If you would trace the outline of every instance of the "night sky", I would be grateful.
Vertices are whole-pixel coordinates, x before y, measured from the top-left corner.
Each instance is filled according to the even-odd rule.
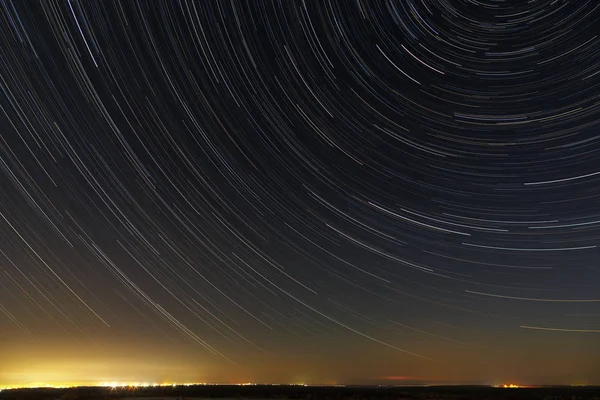
[[[600,384],[600,71],[599,4],[596,0],[208,1],[39,1],[0,0],[0,383],[195,382],[349,383]]]

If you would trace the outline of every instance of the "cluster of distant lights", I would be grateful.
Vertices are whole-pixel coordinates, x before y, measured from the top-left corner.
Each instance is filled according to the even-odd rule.
[[[209,385],[216,386],[228,385],[241,386],[252,386],[265,385],[278,386],[274,384],[252,383],[236,383],[232,384],[214,383],[204,383],[206,382],[195,383],[129,383],[105,382],[94,386],[111,388],[114,389],[120,388],[124,389],[129,388],[138,388],[161,387],[193,386]],[[305,384],[287,384],[293,386],[308,386]]]
[[[83,387],[102,387],[115,389],[119,388],[123,389],[128,388],[138,388],[161,387],[191,386],[194,385],[210,385],[207,383],[139,383],[103,382],[102,383],[88,384],[43,384],[37,383],[6,386],[0,386],[0,390],[21,389],[40,389],[44,388],[55,389],[61,389]]]
[[[159,387],[197,386],[204,385],[224,385],[217,383],[140,383],[136,382],[132,383],[112,382],[101,382],[103,383],[89,384],[67,384],[63,385],[39,384],[39,383],[24,385],[0,386],[0,391],[6,390],[25,389],[41,389],[45,388],[52,389],[61,389],[83,387],[99,387],[115,389],[129,389]],[[496,387],[509,389],[524,388],[525,386],[514,384],[504,384],[496,386]],[[231,385],[244,386],[250,386],[263,385],[256,383],[237,383]],[[288,385],[303,386],[308,386],[305,384],[290,384]],[[336,386],[344,386],[342,385],[333,385]]]
[[[216,386],[224,384],[214,383],[205,383],[201,382],[195,383],[140,383],[136,382],[132,383],[114,382],[101,382],[103,383],[89,384],[66,384],[62,385],[42,384],[37,383],[24,385],[0,386],[0,391],[6,390],[25,389],[41,389],[45,388],[52,389],[62,389],[82,387],[100,387],[114,389],[127,389],[146,388],[167,387],[190,386],[212,385]],[[496,386],[496,387],[509,389],[524,388],[525,386],[514,384],[504,384]],[[251,386],[262,385],[264,384],[252,383],[237,383],[228,385],[245,386]],[[290,384],[288,385],[301,386],[308,386],[305,384]],[[332,385],[335,386],[345,386],[343,385]]]
[[[128,389],[145,388],[168,387],[195,386],[207,385],[217,386],[224,385],[247,386],[267,385],[274,386],[279,386],[279,384],[247,383],[224,384],[220,383],[205,383],[201,382],[193,383],[140,383],[136,382],[132,383],[112,382],[101,382],[103,383],[89,384],[63,384],[59,385],[49,384],[42,384],[38,383],[23,385],[0,386],[0,392],[4,390],[31,389],[63,389],[83,387],[98,387],[114,389]],[[524,386],[510,383],[512,384],[504,384],[493,386],[500,388],[509,389],[526,388],[535,386]],[[297,383],[293,384],[286,384],[286,386],[308,386],[307,384],[301,383]],[[346,386],[337,384],[338,385],[327,385],[330,386]],[[584,385],[573,385],[576,386],[586,386]]]
[[[513,384],[504,384],[499,387],[503,388],[507,388],[512,389],[516,388],[520,388],[524,387],[519,385]]]
[[[38,383],[22,385],[0,386],[0,391],[6,390],[25,389],[62,389],[82,387],[99,387],[115,389],[126,389],[166,387],[213,385],[215,386],[224,385],[220,383],[205,383],[201,382],[197,383],[140,383],[136,382],[132,383],[114,382],[101,382],[103,383],[89,384],[62,384],[58,385],[50,384],[42,384]],[[236,383],[234,384],[227,384],[225,385],[248,386],[263,385],[256,383]],[[305,384],[291,384],[289,385],[308,386]]]
[[[127,388],[138,388],[161,387],[171,387],[182,386],[205,385],[210,385],[207,383],[131,383],[109,382],[104,382],[97,385],[97,386],[111,388],[115,389],[120,388],[124,389]]]

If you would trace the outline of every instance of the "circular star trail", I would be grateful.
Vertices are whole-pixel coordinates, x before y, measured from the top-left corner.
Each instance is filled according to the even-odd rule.
[[[188,357],[216,368],[262,366],[256,380],[279,381],[304,374],[315,381],[394,380],[484,382],[511,376],[534,382],[581,380],[598,384],[599,285],[600,189],[600,43],[597,33],[600,5],[593,1],[414,0],[398,1],[4,1],[0,3],[0,83],[1,95],[0,172],[0,342],[22,348],[48,345],[74,354],[75,343],[90,344],[100,354],[114,348],[171,349],[171,357]],[[365,359],[365,366],[339,367],[348,357]],[[545,360],[549,353],[563,360],[550,366]],[[457,363],[457,371],[444,373],[444,363]],[[205,368],[194,377],[212,376]]]

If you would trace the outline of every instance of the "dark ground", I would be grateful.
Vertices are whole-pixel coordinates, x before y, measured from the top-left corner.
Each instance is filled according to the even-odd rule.
[[[469,400],[502,400],[506,399],[541,400],[600,400],[600,387],[553,387],[508,389],[478,386],[393,387],[327,386],[276,386],[262,385],[244,386],[208,385],[206,386],[187,386],[140,388],[112,388],[85,387],[65,389],[20,389],[0,391],[0,400],[109,400],[113,399],[144,400],[158,399],[165,400],[195,400],[211,398],[244,399],[283,399],[306,400],[406,400],[410,399]]]

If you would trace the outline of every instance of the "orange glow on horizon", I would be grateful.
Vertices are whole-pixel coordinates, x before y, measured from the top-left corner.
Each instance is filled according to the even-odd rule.
[[[82,383],[83,382],[73,383],[44,383],[34,382],[36,383],[9,385],[0,385],[0,391],[4,390],[21,389],[39,389],[44,388],[55,389],[59,389],[83,387],[100,387],[116,389],[130,389],[156,387],[166,387],[206,385],[220,385],[215,383],[196,382],[194,383],[140,383],[136,382],[132,383],[116,382]],[[250,383],[240,383],[239,385],[253,385]]]

